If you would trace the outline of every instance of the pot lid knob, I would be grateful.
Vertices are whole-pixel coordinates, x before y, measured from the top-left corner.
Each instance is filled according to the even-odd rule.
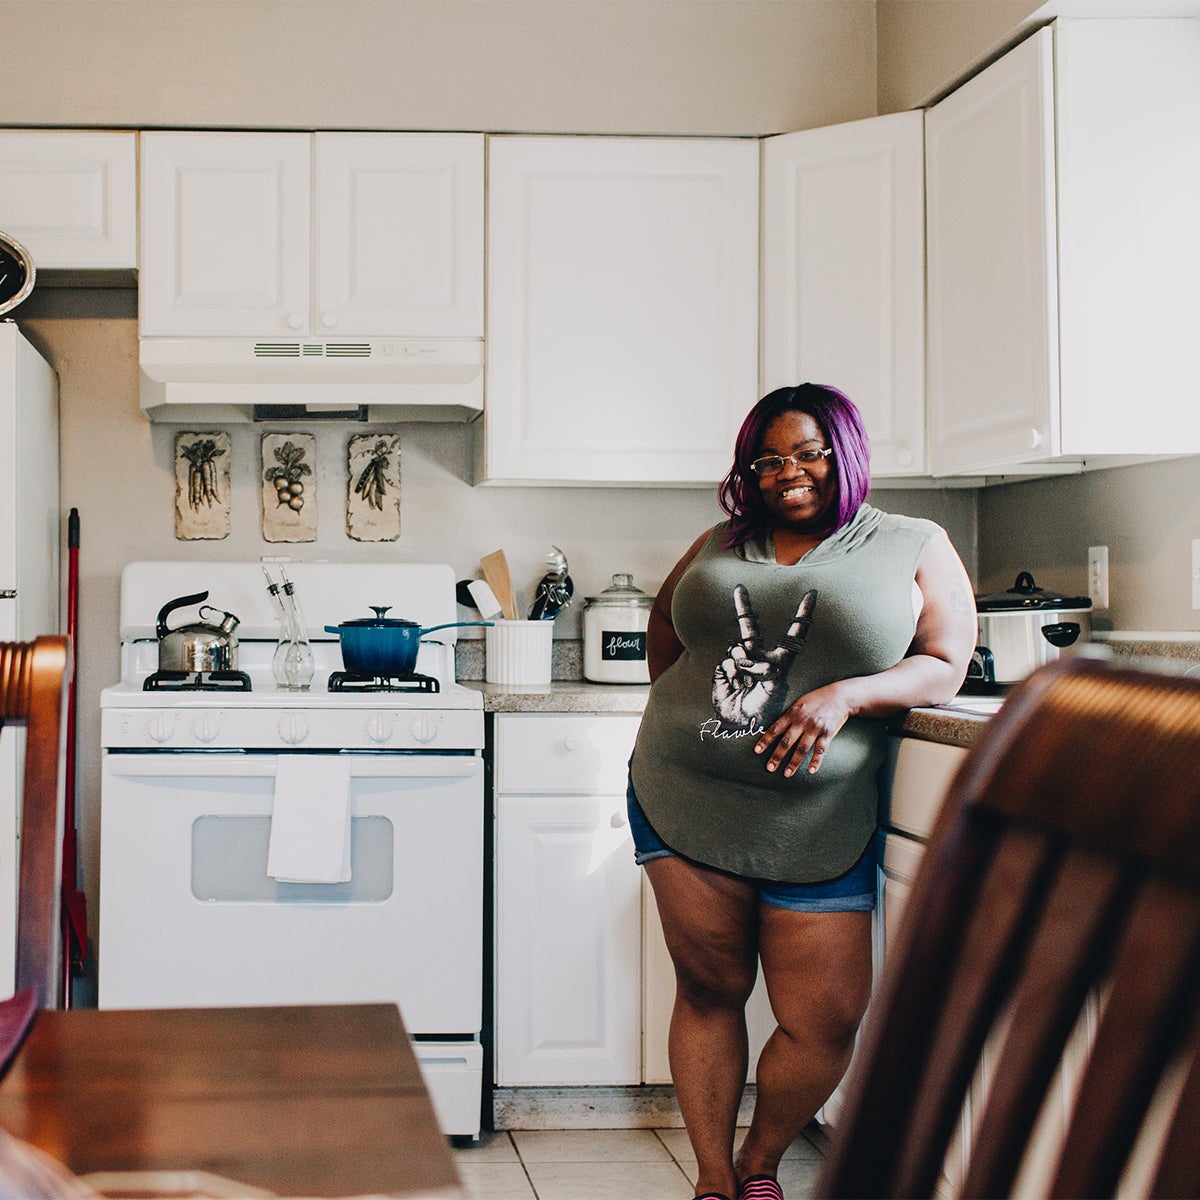
[[[379,621],[382,621],[386,619],[386,614],[390,609],[391,606],[385,606],[369,605]]]

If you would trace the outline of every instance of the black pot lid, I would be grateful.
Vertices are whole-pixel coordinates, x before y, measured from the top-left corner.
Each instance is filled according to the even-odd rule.
[[[368,605],[377,615],[371,618],[359,618],[341,622],[340,626],[357,627],[372,627],[393,628],[397,627],[412,628],[419,627],[418,623],[410,620],[399,618],[388,618],[384,615],[389,611],[390,606],[382,606]]]
[[[1038,587],[1030,573],[1023,570],[1017,577],[1014,586],[1002,592],[976,596],[976,607],[979,612],[999,611],[1015,611],[1041,609],[1091,609],[1091,600],[1085,596],[1068,596]]]

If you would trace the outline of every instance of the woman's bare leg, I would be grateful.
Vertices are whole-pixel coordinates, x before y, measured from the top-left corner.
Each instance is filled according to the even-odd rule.
[[[676,856],[651,860],[645,868],[652,884],[666,940],[676,971],[676,992],[668,1045],[671,1070],[680,1109],[698,1164],[697,1195],[714,1192],[733,1197],[737,1194],[732,1152],[737,1114],[746,1079],[748,1050],[744,1008],[756,978],[759,907],[754,887]]]
[[[764,1047],[757,1066],[757,1100],[751,1126],[737,1155],[736,1171],[739,1181],[756,1174],[776,1176],[782,1155],[839,1083],[849,1062],[857,1029],[869,999],[871,979],[871,914],[867,912],[803,913],[763,904],[760,909],[759,948],[767,990],[778,1026]]]

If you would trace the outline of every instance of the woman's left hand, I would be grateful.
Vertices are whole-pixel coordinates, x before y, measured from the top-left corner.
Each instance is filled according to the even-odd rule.
[[[808,770],[811,775],[817,772],[832,740],[852,714],[838,682],[817,689],[800,697],[767,728],[753,748],[757,754],[771,753],[766,764],[769,771],[782,770],[785,777],[794,775],[811,751]]]

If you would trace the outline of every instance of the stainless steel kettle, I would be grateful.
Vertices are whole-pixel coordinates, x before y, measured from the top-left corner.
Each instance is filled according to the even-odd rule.
[[[206,592],[177,598],[163,605],[157,616],[156,633],[159,640],[159,671],[207,672],[236,670],[238,641],[234,631],[240,622],[238,617],[203,604],[210,594]],[[166,619],[173,610],[200,603],[199,616],[203,619],[206,612],[218,619],[216,625],[202,620],[173,629],[167,628]]]

